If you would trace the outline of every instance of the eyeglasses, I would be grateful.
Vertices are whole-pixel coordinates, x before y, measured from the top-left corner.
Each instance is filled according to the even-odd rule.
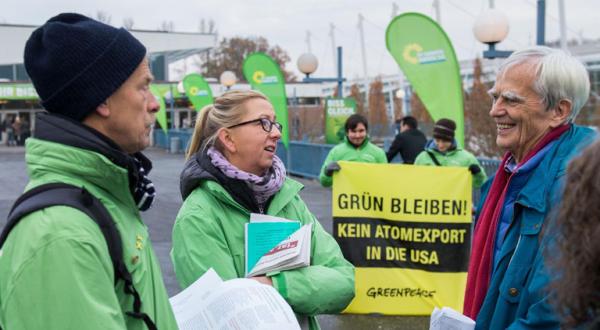
[[[253,120],[247,121],[240,123],[227,127],[229,129],[248,124],[256,122],[260,122],[261,125],[264,131],[269,133],[271,132],[273,127],[276,127],[279,131],[281,134],[282,130],[282,125],[281,123],[272,121],[266,118],[259,118]]]

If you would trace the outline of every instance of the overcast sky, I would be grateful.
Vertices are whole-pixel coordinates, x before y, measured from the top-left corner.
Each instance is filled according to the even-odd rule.
[[[385,29],[391,18],[393,2],[398,5],[398,14],[411,11],[420,12],[435,18],[432,0],[267,0],[260,1],[240,0],[85,0],[0,0],[0,23],[41,25],[54,14],[66,11],[72,11],[94,16],[99,10],[111,15],[111,25],[122,26],[124,18],[133,18],[135,29],[157,30],[163,21],[172,21],[176,31],[198,32],[201,18],[214,20],[220,37],[238,37],[265,36],[271,44],[277,44],[287,51],[293,61],[287,66],[298,74],[295,62],[299,55],[307,51],[306,34],[310,30],[312,51],[321,61],[315,76],[329,76],[334,74],[332,42],[329,35],[331,22],[335,25],[335,42],[344,48],[344,73],[349,78],[361,77],[363,72],[359,34],[357,29],[358,15],[362,14],[365,18],[364,28],[369,76],[399,72],[397,66],[385,48]],[[441,24],[448,34],[460,59],[470,59],[480,55],[484,47],[473,37],[472,28],[476,16],[489,6],[489,0],[441,0]],[[495,0],[496,8],[503,11],[509,18],[510,30],[507,40],[498,45],[499,49],[513,50],[535,43],[536,0]],[[568,39],[577,38],[600,39],[600,0],[565,0]],[[558,0],[547,0],[546,40],[555,40],[559,37],[558,10]]]

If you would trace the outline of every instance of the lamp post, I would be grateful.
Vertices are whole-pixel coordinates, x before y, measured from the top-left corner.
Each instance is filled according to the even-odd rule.
[[[309,53],[302,54],[298,59],[297,62],[298,69],[307,76],[302,80],[305,83],[337,82],[338,97],[343,97],[343,83],[346,79],[342,77],[342,47],[337,47],[337,58],[338,56],[337,65],[337,78],[313,78],[309,75],[316,71],[318,67],[318,59],[313,54]]]
[[[412,91],[410,87],[410,85],[405,85],[403,89],[398,89],[395,94],[395,97],[402,100],[402,112],[403,116],[411,115],[411,103]]]
[[[224,71],[220,76],[220,83],[224,86],[225,86],[227,90],[230,90],[231,86],[232,86],[237,82],[237,78],[234,72],[230,71]]]
[[[505,39],[509,31],[508,20],[506,16],[500,11],[493,8],[482,13],[476,20],[473,29],[473,31],[477,40],[488,45],[489,49],[483,52],[483,57],[491,59],[496,58],[509,57],[512,51],[504,51],[496,50],[495,45]]]
[[[495,44],[502,41],[508,33],[508,20],[503,13],[495,9],[491,9],[484,12],[477,18],[473,28],[474,33],[477,39],[483,43],[488,44],[489,48],[483,52],[483,57],[491,59],[496,58],[502,58],[510,56],[513,51],[500,51],[495,49]],[[545,45],[545,0],[537,0],[537,23],[536,28],[537,32],[536,45]]]

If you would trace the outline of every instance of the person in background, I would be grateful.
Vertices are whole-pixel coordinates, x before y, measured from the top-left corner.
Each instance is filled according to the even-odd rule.
[[[345,124],[345,129],[346,135],[343,142],[334,147],[327,156],[322,166],[319,178],[322,186],[327,187],[331,186],[333,182],[332,176],[335,171],[339,171],[340,167],[337,161],[350,161],[372,163],[388,163],[384,151],[369,141],[368,132],[368,122],[364,116],[357,114],[349,116]]]
[[[23,146],[26,140],[26,139],[30,137],[31,133],[30,122],[24,116],[21,122],[20,139],[21,146],[22,144]]]
[[[553,293],[548,287],[550,277],[543,252],[554,244],[555,232],[552,222],[547,220],[552,208],[560,203],[567,163],[594,139],[596,134],[591,129],[572,124],[589,95],[590,85],[588,72],[581,62],[564,51],[541,46],[535,46],[515,52],[501,64],[493,87],[489,92],[493,101],[490,115],[497,125],[496,144],[507,151],[495,175],[482,189],[482,204],[475,224],[464,304],[464,315],[476,320],[476,329],[558,329],[560,324],[558,316],[550,303]]]
[[[557,213],[556,219],[557,223],[554,229],[558,234],[558,244],[551,250],[547,251],[546,255],[551,259],[551,265],[555,278],[551,284],[551,288],[556,292],[554,304],[560,317],[562,327],[566,329],[600,329],[600,245],[597,241],[600,236],[600,177],[597,172],[600,167],[600,142],[596,142],[584,151],[581,156],[571,161],[568,168],[563,198]]]
[[[4,121],[4,125],[6,132],[7,135],[6,146],[12,146],[16,144],[14,136],[14,130],[12,126],[14,119],[12,116],[6,116],[5,120]]]
[[[399,120],[400,127],[400,131],[395,138],[386,154],[387,160],[389,163],[399,153],[401,156],[404,164],[413,164],[417,156],[424,150],[427,140],[424,134],[418,128],[418,122],[413,116],[406,116]]]
[[[466,167],[472,175],[473,179],[473,187],[477,188],[481,187],[487,177],[483,168],[474,155],[458,146],[455,139],[455,132],[456,126],[455,122],[449,119],[442,118],[435,123],[433,130],[433,140],[429,141],[424,150],[417,156],[414,165],[439,166]]]
[[[261,213],[298,221],[303,225],[312,224],[310,266],[268,273],[264,276],[251,277],[256,281],[273,286],[290,305],[298,316],[300,324],[313,329],[319,328],[315,315],[338,313],[348,305],[354,296],[354,267],[344,258],[336,240],[326,232],[298,194],[303,185],[287,177],[283,163],[276,155],[277,142],[281,137],[281,124],[276,121],[273,107],[264,95],[255,91],[230,91],[215,99],[214,104],[206,106],[198,116],[187,154],[187,162],[181,175],[180,188],[184,202],[177,216],[173,230],[173,245],[171,256],[177,280],[182,288],[186,288],[212,267],[225,280],[244,277],[246,272],[244,259],[245,251],[244,237],[245,225],[250,221],[250,213]]]
[[[21,131],[22,123],[19,115],[17,115],[12,123],[12,126],[15,144],[17,146],[21,146],[22,144],[21,135]]]
[[[109,242],[96,222],[81,210],[62,205],[49,206],[22,217],[9,233],[0,251],[0,328],[7,330],[16,329],[103,329],[147,330],[149,326],[147,317],[159,329],[177,329],[158,261],[152,246],[147,228],[139,213],[150,208],[156,192],[147,175],[152,167],[150,161],[140,152],[149,145],[149,136],[159,105],[148,88],[152,79],[144,46],[124,28],[118,29],[79,14],[63,13],[52,18],[33,31],[26,44],[24,54],[24,66],[47,112],[37,117],[34,137],[26,140],[25,155],[29,179],[27,191],[49,184],[63,183],[81,188],[100,200],[114,222],[121,240],[122,260],[131,276],[133,287],[117,276],[109,250]],[[141,303],[138,314],[134,302]]]

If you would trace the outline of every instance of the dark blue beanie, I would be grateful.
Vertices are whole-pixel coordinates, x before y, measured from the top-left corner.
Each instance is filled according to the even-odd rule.
[[[117,90],[137,68],[145,57],[146,48],[124,28],[118,29],[79,14],[63,13],[52,18],[33,32],[26,43],[24,55],[24,65],[42,102],[43,107],[50,112],[60,114],[81,121]]]

